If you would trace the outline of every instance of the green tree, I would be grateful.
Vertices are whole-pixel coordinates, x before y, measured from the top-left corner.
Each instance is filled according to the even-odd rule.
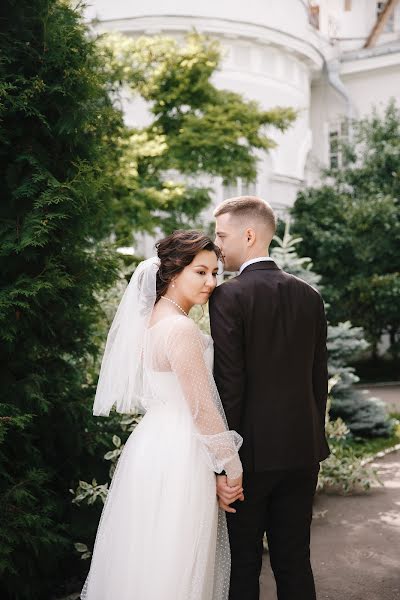
[[[96,354],[95,339],[100,308],[94,294],[112,283],[117,272],[115,255],[101,241],[109,231],[111,173],[118,160],[116,134],[123,125],[121,112],[112,105],[109,93],[110,87],[96,54],[95,42],[89,39],[79,16],[64,3],[53,0],[9,1],[1,15],[2,31],[0,37],[0,171],[2,175],[0,234],[1,287],[0,291],[1,381],[0,420],[0,594],[2,598],[45,598],[56,591],[58,582],[77,567],[71,564],[73,532],[73,516],[66,490],[89,468],[96,471],[98,463],[92,458],[101,451],[102,443],[98,434],[107,424],[92,423],[91,402],[93,392],[92,355]]]
[[[376,356],[378,342],[384,333],[389,333],[392,357],[398,357],[400,328],[400,314],[398,308],[400,300],[400,112],[392,100],[381,117],[376,110],[370,116],[353,124],[354,134],[352,142],[341,145],[345,165],[340,169],[331,169],[324,173],[323,180],[320,187],[306,189],[299,194],[292,212],[294,219],[293,230],[302,237],[301,252],[313,258],[315,268],[322,277],[322,283],[329,306],[329,315],[332,322],[350,319],[355,325],[362,326]]]
[[[268,131],[274,128],[284,131],[295,118],[295,112],[289,108],[280,108],[264,111],[254,102],[245,100],[239,95],[229,91],[216,89],[211,80],[220,62],[221,51],[217,42],[195,33],[189,34],[183,45],[170,38],[158,36],[134,39],[114,33],[99,37],[98,44],[108,77],[116,94],[129,88],[132,98],[140,97],[147,103],[151,124],[139,129],[126,127],[120,141],[124,151],[120,165],[115,174],[114,229],[121,244],[132,244],[132,232],[139,230],[153,231],[156,226],[166,234],[177,228],[198,225],[197,216],[210,203],[212,178],[220,177],[227,182],[239,177],[249,181],[255,180],[257,168],[256,150],[268,150],[275,145]]]

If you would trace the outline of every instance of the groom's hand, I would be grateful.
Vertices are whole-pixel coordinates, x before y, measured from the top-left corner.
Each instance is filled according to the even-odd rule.
[[[217,478],[217,493],[219,501],[219,506],[227,512],[234,513],[237,511],[235,509],[230,507],[230,505],[237,500],[243,501],[244,499],[242,484],[242,477],[234,480],[228,480],[225,475],[218,475]]]

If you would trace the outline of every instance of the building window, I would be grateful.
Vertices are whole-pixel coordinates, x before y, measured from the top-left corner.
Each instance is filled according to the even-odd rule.
[[[333,169],[339,169],[343,167],[345,163],[344,159],[342,146],[348,140],[348,122],[345,120],[330,123],[329,128],[329,166]]]
[[[256,183],[248,182],[245,181],[241,178],[237,178],[235,182],[227,184],[223,186],[223,191],[224,199],[229,198],[240,196],[248,195],[252,196],[256,195]]]
[[[311,0],[309,0],[308,12],[309,14],[309,22],[315,29],[319,30],[320,26],[320,9],[319,4],[317,4]]]
[[[393,9],[387,21],[383,30],[383,33],[389,33],[394,32],[394,11]],[[376,14],[377,18],[379,18],[385,8],[385,7],[387,3],[386,1],[378,1],[376,7]]]

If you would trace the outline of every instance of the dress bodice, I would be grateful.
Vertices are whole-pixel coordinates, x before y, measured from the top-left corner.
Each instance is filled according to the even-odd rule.
[[[172,367],[169,358],[172,349],[169,345],[169,340],[173,339],[174,344],[179,345],[181,341],[178,334],[174,336],[174,327],[183,319],[187,319],[187,317],[176,315],[159,320],[147,330],[147,334],[146,353],[145,362],[147,366],[145,370],[147,383],[147,393],[145,394],[144,407],[147,410],[151,407],[173,402],[173,404],[178,405],[178,399],[184,400],[181,388],[176,371]],[[198,330],[199,336],[203,350],[204,361],[209,370],[212,371],[213,365],[213,344],[211,336]]]
[[[193,320],[182,315],[174,315],[160,320],[147,330],[144,341],[143,362],[144,408],[149,411],[156,408],[167,408],[167,414],[179,413],[190,422],[190,429],[193,429],[201,442],[211,468],[218,473],[224,468],[231,473],[233,478],[242,472],[241,464],[237,452],[242,442],[241,437],[235,432],[229,430],[221,402],[212,373],[213,359],[213,345],[211,337],[201,332]]]

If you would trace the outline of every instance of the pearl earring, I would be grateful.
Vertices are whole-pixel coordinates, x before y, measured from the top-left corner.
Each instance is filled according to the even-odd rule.
[[[175,283],[172,283],[172,287],[174,288],[175,287]]]

